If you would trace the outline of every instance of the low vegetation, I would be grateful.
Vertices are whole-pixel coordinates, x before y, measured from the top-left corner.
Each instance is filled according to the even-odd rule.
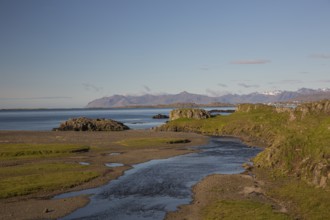
[[[276,179],[275,184],[267,191],[269,196],[279,201],[285,201],[286,205],[290,210],[291,215],[296,217],[296,219],[329,219],[330,192],[321,188],[316,188],[301,181],[297,181],[295,178],[281,177]]]
[[[181,118],[167,123],[157,129],[164,131],[176,131],[195,132],[210,135],[231,135],[240,137],[250,144],[265,147],[265,149],[254,158],[254,164],[261,170],[266,170],[271,180],[272,188],[268,188],[267,195],[287,204],[291,217],[305,219],[328,219],[328,206],[330,202],[330,144],[330,101],[322,101],[302,105],[294,109],[278,108],[265,105],[254,105],[246,104],[238,106],[238,111],[228,116],[218,116],[201,120]],[[204,219],[226,219],[226,216],[234,216],[245,219],[251,210],[255,210],[253,220],[257,216],[265,216],[260,219],[283,219],[287,217],[281,215],[273,216],[263,204],[253,203],[246,201],[220,201],[205,209]],[[219,213],[223,213],[223,217],[219,217]]]
[[[14,162],[0,167],[0,198],[8,198],[10,197],[26,195],[37,192],[47,192],[58,189],[70,188],[88,181],[100,175],[99,173],[86,170],[86,166],[78,164],[58,162],[56,163],[51,163],[45,162],[45,159],[54,158],[61,158],[79,153],[86,152],[90,150],[89,146],[70,144],[25,144],[21,143],[17,144],[12,143],[10,144],[0,144],[0,157],[1,161]],[[34,161],[32,163],[28,161]]]
[[[88,152],[91,148],[88,146],[77,145],[69,144],[0,144],[0,160],[7,160],[30,159],[34,159],[46,157],[56,157],[70,154],[71,153],[84,152]]]
[[[143,132],[128,131],[119,134],[112,132],[40,132],[2,132],[0,143],[0,199],[15,199],[12,197],[18,197],[16,201],[21,200],[20,195],[27,199],[37,196],[48,196],[60,191],[65,192],[69,191],[77,186],[84,188],[102,184],[121,175],[123,170],[128,168],[108,168],[104,164],[110,162],[116,162],[126,164],[137,163],[156,158],[162,158],[173,155],[179,154],[173,145],[189,143],[186,135],[160,133],[147,131]],[[193,135],[188,135],[196,142],[203,140]],[[116,156],[108,156],[114,152],[124,152],[120,155]],[[136,150],[140,151],[142,155],[136,156]],[[82,162],[89,162],[88,166],[80,163]]]
[[[27,164],[16,166],[4,167],[0,167],[0,199],[5,198],[25,195],[41,191],[45,192],[63,188],[70,188],[90,180],[97,177],[99,174],[95,172],[86,171],[86,166],[84,166],[77,164],[49,163],[34,163],[32,164]]]
[[[237,112],[227,116],[218,116],[206,119],[199,120],[182,118],[169,122],[157,129],[164,131],[176,131],[195,132],[210,135],[232,135],[240,137],[247,142],[265,147],[267,148],[254,159],[255,165],[266,168],[271,168],[274,173],[281,175],[293,175],[307,182],[324,188],[329,186],[328,176],[330,168],[329,164],[330,156],[330,110],[328,111],[330,100],[316,103],[303,105],[295,110],[291,109],[282,109],[270,106],[262,105],[251,105],[247,104],[239,106]]]
[[[243,219],[247,220],[264,219],[280,220],[293,219],[282,213],[274,213],[271,205],[258,202],[254,201],[245,200],[239,201],[241,200],[222,200],[204,208],[203,213],[203,218],[201,219],[210,220]]]

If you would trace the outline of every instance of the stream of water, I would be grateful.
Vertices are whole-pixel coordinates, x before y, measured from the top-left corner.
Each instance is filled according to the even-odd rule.
[[[86,194],[90,194],[91,202],[86,206],[63,218],[64,219],[98,219],[133,220],[151,220],[164,219],[167,212],[176,210],[180,205],[189,204],[192,200],[192,186],[207,176],[213,174],[233,174],[242,172],[245,170],[240,166],[261,151],[260,148],[252,148],[245,145],[238,139],[234,138],[216,137],[212,137],[207,145],[196,147],[200,152],[158,160],[153,160],[133,166],[133,168],[125,172],[124,175],[102,187],[59,195],[55,198],[63,198]]]

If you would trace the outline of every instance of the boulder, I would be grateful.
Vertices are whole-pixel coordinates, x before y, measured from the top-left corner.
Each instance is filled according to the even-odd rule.
[[[169,117],[169,116],[162,114],[159,114],[155,115],[151,118],[156,119],[168,119]]]
[[[59,127],[52,130],[57,131],[120,131],[127,130],[130,128],[128,127],[122,123],[114,120],[108,119],[93,119],[82,117],[78,118],[76,118],[70,119],[62,123],[61,123]]]
[[[209,112],[203,109],[175,109],[170,112],[170,120],[173,120],[181,118],[202,119],[210,118],[211,116]]]

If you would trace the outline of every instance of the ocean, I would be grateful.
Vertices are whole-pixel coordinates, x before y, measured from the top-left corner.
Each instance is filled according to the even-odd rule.
[[[31,110],[0,110],[0,130],[21,130],[44,131],[49,131],[56,127],[59,127],[60,123],[72,118],[82,117],[95,118],[103,118],[112,119],[123,123],[132,129],[148,129],[165,123],[169,119],[153,119],[152,116],[159,114],[169,115],[172,108],[128,108],[123,109],[53,109]],[[207,110],[218,109],[235,109],[232,107],[208,107],[210,108],[203,108]]]

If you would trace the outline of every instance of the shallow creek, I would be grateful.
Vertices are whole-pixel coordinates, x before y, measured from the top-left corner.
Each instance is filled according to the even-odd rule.
[[[74,212],[62,219],[96,219],[147,220],[164,219],[167,212],[176,210],[179,205],[188,204],[192,201],[192,186],[210,174],[235,174],[245,170],[240,166],[261,151],[260,148],[251,148],[242,143],[239,139],[234,138],[216,137],[212,137],[207,145],[196,147],[200,152],[164,159],[151,161],[135,165],[122,176],[117,179],[110,182],[106,185],[97,188],[64,194],[58,196],[55,198],[63,198],[86,194],[90,194],[91,202],[86,206]]]

